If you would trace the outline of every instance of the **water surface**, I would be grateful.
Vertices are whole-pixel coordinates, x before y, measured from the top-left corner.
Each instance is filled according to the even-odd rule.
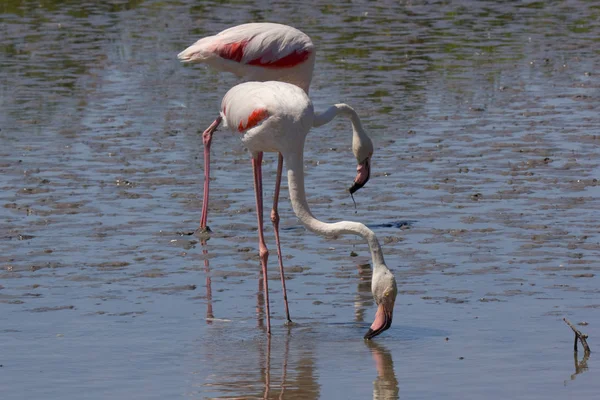
[[[592,351],[600,334],[599,144],[599,6],[587,1],[523,2],[356,2],[349,3],[142,1],[5,1],[0,6],[0,384],[3,398],[294,398],[535,399],[593,397],[600,391],[594,357],[573,359],[572,334],[561,318],[567,317],[589,335]],[[376,311],[370,292],[370,259],[366,245],[353,236],[328,241],[305,231],[290,210],[285,183],[280,205],[283,250],[293,326],[286,326],[270,224],[266,237],[272,252],[269,271],[273,336],[267,339],[257,246],[256,221],[249,155],[236,137],[220,131],[213,142],[213,177],[209,222],[214,233],[206,244],[192,234],[200,217],[203,158],[200,133],[215,118],[222,95],[238,81],[232,76],[178,63],[175,54],[200,37],[248,21],[275,21],[299,27],[313,38],[318,50],[311,96],[317,110],[342,101],[357,109],[376,145],[371,182],[357,194],[357,211],[346,191],[354,176],[350,126],[342,119],[311,132],[306,149],[307,192],[314,214],[325,221],[358,220],[371,226],[383,244],[387,261],[400,286],[393,327],[371,343],[361,340]],[[264,164],[265,196],[271,197],[277,158],[268,154]]]

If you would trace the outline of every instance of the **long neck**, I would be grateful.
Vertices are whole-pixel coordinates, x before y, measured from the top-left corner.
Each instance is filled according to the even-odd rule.
[[[328,123],[332,121],[337,115],[341,114],[347,116],[351,121],[353,126],[357,128],[364,133],[360,119],[358,115],[354,109],[348,105],[343,103],[339,103],[341,104],[336,104],[328,108],[325,112],[316,114],[313,123],[313,127],[318,127]]]
[[[363,128],[361,121],[356,112],[353,108],[346,104],[341,103],[330,107],[324,112],[314,116],[313,127],[319,127],[332,121],[338,115],[344,115],[351,120],[353,131],[353,141],[352,145],[353,151],[358,161],[362,163],[362,159],[365,155],[358,154],[360,148],[365,148],[367,152],[372,151],[372,144],[371,140]]]
[[[327,223],[320,221],[314,217],[308,205],[305,192],[303,162],[303,152],[288,152],[284,157],[287,169],[290,199],[295,213],[300,220],[307,228],[315,233],[326,236],[334,236],[344,234],[353,234],[363,237],[367,242],[369,246],[373,262],[373,267],[385,266],[383,254],[378,240],[374,233],[362,223],[347,221],[343,221],[335,223]]]

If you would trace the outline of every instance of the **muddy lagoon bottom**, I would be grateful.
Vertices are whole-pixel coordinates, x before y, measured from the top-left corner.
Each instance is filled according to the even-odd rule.
[[[460,271],[443,264],[429,270],[424,266],[395,267],[400,290],[392,327],[372,341],[362,340],[377,310],[371,296],[367,245],[353,240],[322,241],[298,225],[286,224],[282,233],[293,325],[286,325],[278,272],[272,261],[269,276],[273,333],[266,335],[261,277],[253,229],[238,220],[235,226],[215,219],[212,227],[226,226],[203,245],[199,238],[174,231],[151,232],[143,225],[125,224],[114,237],[97,234],[103,228],[88,226],[89,236],[72,240],[111,254],[120,261],[95,262],[85,257],[68,265],[58,262],[10,263],[2,273],[0,291],[1,379],[4,398],[161,398],[429,398],[518,398],[522,399],[569,398],[572,391],[593,399],[598,390],[593,357],[573,356],[573,333],[560,319],[571,310],[597,308],[593,288],[579,289],[574,285],[587,279],[571,277],[569,285],[547,284],[547,275],[519,276],[522,266]],[[420,226],[416,220],[373,225],[373,230],[387,232],[388,241]],[[30,230],[32,238],[10,241],[33,253],[33,242],[57,239],[41,232]],[[73,248],[56,248],[56,252],[81,257],[73,242]],[[594,328],[580,324],[579,329],[590,334],[593,347]],[[51,260],[55,251],[42,251],[39,258]],[[433,233],[430,238],[448,237],[447,233]],[[561,306],[567,299],[571,305],[568,310]],[[149,233],[142,237],[136,229]]]
[[[324,221],[355,220],[364,222],[380,237],[387,264],[396,276],[399,290],[392,327],[370,342],[362,340],[377,311],[370,290],[370,256],[366,244],[353,236],[327,240],[306,231],[293,215],[284,184],[280,205],[282,245],[292,324],[286,324],[273,235],[267,222],[266,239],[271,251],[269,277],[273,335],[266,335],[250,159],[236,137],[223,136],[213,146],[215,156],[209,224],[214,232],[206,243],[195,234],[201,207],[201,144],[196,136],[161,130],[148,137],[135,133],[135,125],[123,124],[117,134],[90,128],[77,140],[59,137],[52,146],[14,141],[12,151],[0,150],[2,179],[0,242],[0,383],[3,399],[40,398],[217,398],[382,399],[407,398],[563,399],[577,395],[593,398],[600,392],[593,356],[573,355],[573,332],[561,319],[566,316],[588,336],[592,352],[599,336],[598,235],[594,214],[599,207],[593,147],[583,147],[580,154],[558,151],[555,143],[511,138],[511,144],[481,139],[482,133],[453,136],[430,127],[429,140],[446,142],[443,146],[416,143],[421,138],[381,141],[377,172],[356,196],[356,210],[344,188],[353,180],[355,164],[348,148],[324,148],[309,136],[305,166],[309,201],[315,215]],[[263,166],[266,198],[271,197],[277,158],[267,155]],[[341,128],[336,139],[343,142],[347,131]]]
[[[352,399],[596,399],[600,390],[597,355],[600,332],[600,203],[598,41],[599,29],[595,2],[438,2],[400,2],[383,6],[361,2],[321,5],[282,1],[274,5],[257,2],[137,1],[77,2],[4,0],[0,5],[0,276],[0,399],[199,399],[222,398]],[[213,232],[208,242],[193,234],[200,217],[203,164],[201,132],[214,120],[223,94],[238,82],[234,77],[180,64],[175,55],[201,36],[255,20],[271,20],[303,28],[313,39],[318,49],[310,95],[317,112],[342,101],[356,109],[375,146],[369,183],[355,194],[356,209],[347,191],[356,173],[349,121],[340,119],[310,132],[306,141],[304,166],[308,201],[315,216],[326,222],[353,220],[368,225],[378,237],[399,289],[391,328],[370,341],[362,340],[377,312],[371,293],[371,260],[366,243],[354,237],[322,238],[306,231],[292,213],[284,181],[280,203],[282,249],[292,323],[286,324],[272,228],[266,218],[272,335],[266,334],[250,156],[237,135],[217,130],[212,143],[211,194],[208,222]],[[265,153],[263,168],[265,205],[271,206],[277,157]],[[573,333],[563,320],[564,316],[588,336],[592,355],[573,354]]]

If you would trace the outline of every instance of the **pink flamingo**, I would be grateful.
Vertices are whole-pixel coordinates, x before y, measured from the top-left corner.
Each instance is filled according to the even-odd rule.
[[[378,308],[375,319],[364,338],[370,339],[389,328],[392,322],[393,312],[397,291],[395,278],[385,264],[384,258],[378,239],[372,231],[361,223],[348,221],[333,223],[324,223],[314,217],[307,203],[304,185],[303,156],[305,139],[310,130],[321,117],[314,113],[313,106],[305,91],[294,85],[282,82],[271,81],[269,82],[249,82],[238,85],[229,90],[222,100],[221,115],[230,129],[243,135],[241,140],[251,153],[257,211],[259,242],[259,252],[263,275],[267,322],[267,331],[270,335],[270,313],[268,292],[267,263],[269,253],[264,240],[263,229],[263,205],[261,168],[263,152],[276,152],[283,156],[286,165],[290,198],[294,212],[306,228],[318,234],[328,236],[337,236],[343,234],[352,234],[360,236],[366,240],[371,252],[373,268],[371,290]]]
[[[227,29],[213,36],[202,38],[179,54],[178,58],[183,62],[204,63],[215,69],[230,72],[251,81],[279,81],[291,83],[301,88],[308,93],[315,63],[315,48],[310,38],[298,29],[286,25],[271,23],[249,23]],[[316,127],[329,122],[339,114],[348,115],[353,125],[353,152],[357,160],[357,175],[350,190],[352,194],[365,185],[370,177],[370,161],[373,151],[372,142],[363,129],[357,114],[345,105],[341,104],[327,110],[319,120],[315,121]],[[221,121],[219,116],[204,133],[203,138],[205,146],[205,177],[209,177],[210,163],[210,146],[212,135]],[[206,230],[209,180],[205,178],[204,198],[201,222],[201,228]]]
[[[287,82],[297,86],[308,93],[315,62],[315,48],[309,36],[290,26],[272,23],[249,23],[230,28],[210,37],[202,38],[179,54],[178,58],[183,62],[204,63],[218,70],[231,72],[252,81],[278,81]],[[349,190],[351,195],[365,185],[370,178],[370,162],[373,152],[373,144],[363,128],[357,113],[346,104],[337,104],[314,118],[313,122],[315,127],[328,123],[340,114],[349,118],[353,128],[352,150],[357,161],[357,175]],[[210,148],[213,134],[221,122],[221,115],[203,132],[204,154],[204,184],[203,203],[199,231],[208,232],[207,223],[210,175]],[[271,218],[275,233],[287,320],[291,322],[289,311],[280,247],[278,203],[283,163],[283,157],[279,153],[276,183]]]

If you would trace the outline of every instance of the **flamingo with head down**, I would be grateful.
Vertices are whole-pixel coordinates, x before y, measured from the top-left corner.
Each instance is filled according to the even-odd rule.
[[[308,94],[315,62],[315,48],[310,38],[299,30],[289,26],[272,23],[250,23],[229,28],[216,35],[200,39],[177,56],[184,63],[204,63],[215,69],[230,72],[251,81],[281,81],[295,85]],[[347,104],[336,104],[321,114],[315,115],[313,119],[313,126],[317,127],[328,123],[338,115],[343,115],[350,119],[353,129],[352,149],[358,164],[356,178],[348,191],[352,194],[365,185],[370,178],[370,162],[373,152],[373,143],[363,128],[357,113]],[[207,223],[210,176],[210,148],[213,134],[221,122],[221,115],[203,132],[204,154],[204,188],[200,230],[204,232],[208,230]],[[278,202],[283,164],[283,157],[279,153],[276,183],[271,218],[274,229],[284,296],[287,321],[291,322],[287,300],[283,263],[280,250]]]
[[[352,234],[360,236],[366,240],[370,248],[373,269],[371,290],[378,308],[374,321],[364,338],[370,339],[380,334],[391,326],[397,290],[395,278],[386,265],[381,247],[375,233],[361,223],[349,221],[333,223],[325,223],[315,218],[308,205],[305,192],[303,162],[304,145],[307,134],[319,118],[314,112],[312,103],[305,92],[296,86],[282,82],[270,81],[268,82],[249,82],[238,85],[229,90],[222,100],[221,115],[229,129],[242,135],[241,139],[252,155],[252,161],[257,211],[260,259],[263,274],[267,320],[267,332],[270,333],[270,313],[268,293],[267,268],[268,253],[263,234],[263,207],[261,167],[263,152],[276,152],[283,156],[286,165],[290,200],[295,213],[307,229],[324,236],[337,236],[343,234]]]

